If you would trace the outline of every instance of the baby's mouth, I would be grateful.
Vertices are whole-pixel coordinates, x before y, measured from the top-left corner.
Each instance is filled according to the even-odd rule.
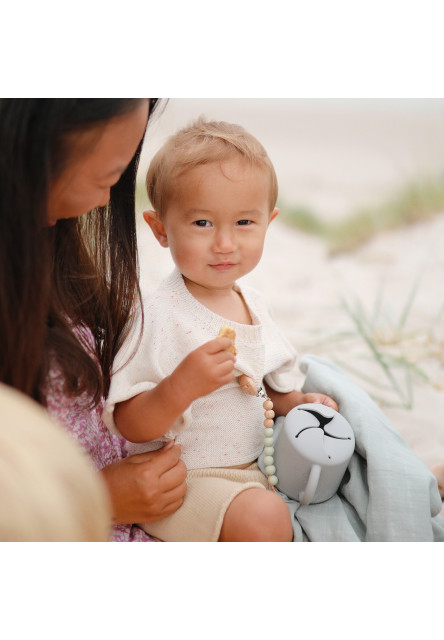
[[[225,262],[216,264],[209,265],[214,269],[220,271],[228,270],[229,269],[234,266],[234,263],[230,262]]]

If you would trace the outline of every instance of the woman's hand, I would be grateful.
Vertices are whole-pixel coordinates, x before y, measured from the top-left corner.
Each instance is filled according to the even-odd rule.
[[[187,486],[186,481],[187,470],[184,463],[180,458],[182,451],[182,446],[169,443],[159,450],[130,456],[103,468],[101,472],[109,490],[114,518],[112,523],[119,524],[128,524],[157,521],[173,513],[182,505]]]

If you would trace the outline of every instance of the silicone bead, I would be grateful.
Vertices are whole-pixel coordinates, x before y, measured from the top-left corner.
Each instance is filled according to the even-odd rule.
[[[265,472],[268,476],[272,476],[274,475],[276,471],[276,467],[274,465],[270,465],[265,467]]]
[[[273,457],[271,456],[265,456],[263,461],[266,466],[271,465],[273,465],[274,461]],[[271,475],[273,474],[268,474]],[[274,473],[273,471],[272,473]]]
[[[264,445],[265,447],[272,446],[273,444],[273,438],[269,437],[265,437],[264,440]]]
[[[273,456],[275,449],[274,451],[274,447],[268,446],[267,445],[264,449],[264,452],[265,456]]]
[[[271,400],[267,400],[263,403],[263,407],[265,410],[269,410],[273,408],[273,404]]]
[[[267,428],[269,428],[273,427],[273,420],[269,419],[266,419],[264,422],[264,426]]]
[[[264,435],[265,437],[269,437],[273,436],[274,431],[273,428],[265,428]]]
[[[275,412],[272,410],[266,410],[265,413],[265,418],[273,419],[275,416]]]
[[[276,475],[272,475],[268,477],[268,483],[273,486],[275,486],[278,482],[278,477],[277,479]]]

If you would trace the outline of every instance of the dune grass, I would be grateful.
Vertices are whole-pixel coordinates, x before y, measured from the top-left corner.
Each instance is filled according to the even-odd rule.
[[[411,318],[415,310],[415,299],[426,270],[425,267],[417,276],[408,291],[403,306],[396,315],[384,297],[383,287],[381,287],[371,309],[367,311],[356,293],[341,298],[341,307],[351,321],[352,328],[348,334],[348,338],[360,342],[358,358],[362,363],[361,367],[354,366],[342,359],[335,357],[336,363],[369,385],[369,393],[379,404],[387,406],[396,406],[406,409],[412,409],[414,404],[414,393],[415,381],[420,380],[440,390],[441,388],[426,371],[425,363],[435,358],[442,362],[441,346],[438,336],[444,313],[444,301],[440,306],[437,314],[418,326]]]
[[[316,212],[304,207],[291,207],[281,204],[281,219],[307,233],[313,234],[325,240],[330,256],[354,249],[379,233],[431,218],[439,213],[444,212],[444,175],[433,178],[426,178],[412,182],[389,199],[378,206],[370,208],[363,208],[354,212],[344,220],[329,222],[324,220]]]

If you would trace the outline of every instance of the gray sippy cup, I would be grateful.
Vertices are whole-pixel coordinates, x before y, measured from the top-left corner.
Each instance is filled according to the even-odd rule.
[[[351,426],[345,418],[333,409],[322,404],[310,403],[297,406],[288,413],[274,444],[274,458],[278,480],[277,489],[304,505],[326,501],[335,494],[342,480],[354,450],[355,440]]]

